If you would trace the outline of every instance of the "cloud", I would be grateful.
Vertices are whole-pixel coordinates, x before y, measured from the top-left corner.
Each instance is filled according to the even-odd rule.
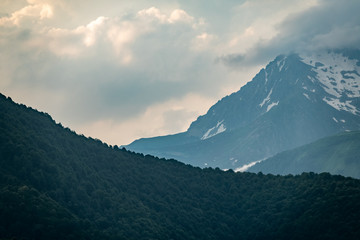
[[[338,1],[330,0],[326,1],[322,0],[318,5],[307,11],[290,17],[279,26],[279,30],[281,33],[268,44],[274,45],[274,41],[279,40],[287,45],[296,43],[295,48],[310,50],[321,48],[338,48],[344,47],[344,45],[351,47],[358,47],[360,38],[358,31],[360,24],[360,17],[357,13],[360,6],[360,2],[351,0],[344,4]],[[350,41],[345,40],[343,33],[350,33]],[[353,35],[358,36],[354,38],[351,37]]]
[[[136,29],[134,25],[128,22],[122,22],[122,23],[115,25],[111,26],[107,34],[107,36],[111,43],[115,51],[115,53],[120,59],[121,57],[121,63],[126,64],[131,62],[133,58],[132,54],[129,48],[127,48],[135,39],[137,34]]]
[[[168,22],[171,23],[182,22],[189,23],[193,22],[194,18],[189,15],[183,10],[179,9],[175,9],[171,14],[169,18],[168,17]]]
[[[126,1],[109,0],[89,2],[85,0],[3,0],[0,4],[0,86],[4,94],[9,95],[15,100],[50,113],[56,120],[74,129],[119,145],[139,137],[167,134],[185,130],[191,121],[204,112],[218,99],[237,90],[254,76],[267,61],[279,54],[296,49],[318,48],[324,46],[354,46],[358,44],[359,29],[358,2],[351,0],[344,2],[313,0],[306,1],[294,0],[208,1],[148,0]]]
[[[10,17],[4,17],[0,18],[0,26],[8,26],[15,25],[20,26],[18,25],[24,24],[30,21],[30,23],[32,19],[37,19],[41,20],[45,19],[50,18],[53,16],[53,11],[52,7],[48,4],[32,4],[22,8],[19,10],[12,13]],[[28,1],[31,3],[35,2],[36,1],[31,2],[32,1]]]
[[[78,126],[92,122],[97,122],[107,118],[115,122],[127,120],[137,116],[150,107],[173,98],[181,98],[191,91],[204,95],[216,95],[220,88],[210,83],[222,78],[222,87],[227,88],[229,83],[228,79],[223,77],[224,68],[214,63],[212,55],[204,51],[200,53],[194,50],[194,40],[202,41],[202,47],[214,37],[210,34],[205,33],[201,26],[201,20],[178,8],[162,11],[154,7],[150,7],[125,16],[117,17],[100,16],[84,24],[72,28],[54,27],[54,24],[34,22],[30,29],[25,23],[21,22],[15,28],[8,26],[1,26],[0,40],[5,66],[0,67],[2,79],[1,84],[9,96],[56,116],[58,120],[70,126]],[[54,8],[55,17],[59,8]],[[209,69],[203,72],[203,68]]]
[[[218,37],[214,35],[204,32],[196,36],[192,43],[192,48],[196,51],[207,51],[212,47],[214,46],[214,42],[217,41],[218,41]]]
[[[149,107],[143,112],[135,117],[122,122],[115,121],[112,119],[103,119],[83,125],[78,130],[88,136],[92,136],[102,139],[110,144],[117,144],[122,143],[123,145],[128,144],[139,138],[157,136],[177,133],[181,131],[185,131],[190,124],[198,116],[205,113],[204,111],[209,105],[214,103],[215,99],[211,99],[195,94],[190,93],[179,99],[172,99]],[[193,104],[195,102],[198,104]]]
[[[268,39],[260,39],[250,48],[245,52],[239,54],[233,53],[220,58],[225,64],[233,67],[246,66],[250,64],[259,63],[268,61],[281,53],[309,51],[314,51],[322,49],[353,48],[358,48],[360,45],[360,15],[357,13],[360,8],[360,2],[355,0],[347,1],[346,3],[332,0],[322,0],[313,5],[309,8],[297,13],[289,15],[280,22],[275,25],[276,34]]]

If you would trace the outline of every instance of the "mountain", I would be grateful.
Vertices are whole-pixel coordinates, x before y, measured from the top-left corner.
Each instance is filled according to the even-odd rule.
[[[180,239],[333,239],[360,239],[360,221],[358,217],[360,210],[360,180],[327,174],[304,173],[298,176],[278,176],[249,173],[238,173],[207,168],[201,169],[172,160],[159,159],[148,155],[137,154],[105,144],[98,140],[81,136],[55,122],[49,115],[16,103],[0,94],[0,239]]]
[[[275,154],[340,132],[360,129],[360,50],[343,50],[322,52],[310,55],[291,54],[278,56],[263,69],[249,82],[237,92],[225,97],[211,107],[205,115],[200,117],[190,125],[189,129],[185,132],[173,135],[137,140],[125,147],[133,151],[147,153],[158,156],[177,159],[186,163],[202,167],[211,166],[226,169],[236,169],[248,164],[267,158]]]
[[[258,172],[287,175],[288,174],[300,174],[303,172],[328,172],[332,174],[339,174],[356,178],[360,178],[360,131],[355,131],[353,132],[347,132],[324,138],[309,144],[290,150],[280,153],[249,168],[249,172]]]

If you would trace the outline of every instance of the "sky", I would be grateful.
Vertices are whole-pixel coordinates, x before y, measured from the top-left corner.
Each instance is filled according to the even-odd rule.
[[[132,1],[118,0],[0,0],[0,92],[16,101],[48,113],[57,121],[81,134],[99,139],[111,145],[125,145],[139,138],[172,134],[185,131],[198,116],[205,114],[210,107],[223,97],[237,91],[255,76],[258,71],[278,55],[292,52],[313,51],[330,48],[360,48],[360,0],[226,0],[136,0]]]

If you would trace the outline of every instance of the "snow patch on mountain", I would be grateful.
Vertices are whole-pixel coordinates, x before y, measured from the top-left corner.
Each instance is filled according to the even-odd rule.
[[[224,120],[223,120],[219,122],[218,121],[217,125],[207,130],[207,131],[201,138],[201,140],[204,140],[212,137],[226,131],[226,128],[224,124],[223,125]]]
[[[304,93],[303,94],[309,101],[310,99],[310,98],[308,94]]]
[[[264,104],[270,101],[270,97],[272,93],[273,89],[271,89],[269,93],[265,99],[258,105],[261,107],[263,107]]]
[[[323,101],[332,107],[340,111],[346,111],[356,115],[360,115],[360,109],[353,105],[352,99],[360,97],[360,67],[357,59],[350,59],[339,53],[333,52],[324,52],[311,55],[302,55],[300,56],[303,62],[311,66],[312,66],[312,71],[316,73],[316,77],[308,76],[308,77],[314,84],[316,80],[329,96],[323,98]],[[307,90],[309,89],[303,88]]]
[[[241,167],[235,169],[234,171],[237,172],[244,172],[248,170],[250,168],[256,164],[261,162],[265,160],[266,159],[260,159],[262,160],[255,161],[248,164],[246,164]]]
[[[301,56],[303,62],[313,67],[313,71],[317,74],[317,79],[321,82],[322,86],[327,93],[337,98],[338,98],[344,95],[351,98],[360,97],[360,66],[357,65],[357,60],[348,58],[340,54],[333,52],[329,52],[327,53],[318,54],[310,56]],[[313,81],[313,78],[309,76],[309,79]]]
[[[351,103],[353,102],[350,100],[343,102],[340,101],[340,100],[336,98],[332,98],[324,97],[323,100],[324,101],[332,107],[336,109],[337,110],[341,111],[345,111],[350,112],[355,115],[359,115],[360,111],[354,106]]]
[[[278,65],[279,72],[281,72],[285,64],[286,58],[287,57],[284,58],[281,60],[277,62],[277,67]]]
[[[278,105],[279,103],[279,101],[275,102],[273,102],[267,106],[267,111],[265,112],[269,112],[273,107]]]
[[[314,93],[317,91],[314,89],[309,90],[306,86],[303,86],[302,88],[307,91],[309,91]]]
[[[268,74],[266,70],[265,71],[265,83],[267,83],[268,79]]]
[[[236,159],[232,157],[229,159],[231,161],[233,166],[238,162],[238,159]]]

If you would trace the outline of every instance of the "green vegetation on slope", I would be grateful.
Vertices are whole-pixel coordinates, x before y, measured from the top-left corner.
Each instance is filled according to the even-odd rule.
[[[160,159],[133,153],[107,145],[97,140],[80,136],[56,123],[48,115],[14,103],[5,97],[0,95],[0,239],[8,239],[14,237],[21,239],[359,239],[360,235],[360,181],[355,179],[329,175],[308,173],[297,176],[287,176],[283,177],[263,174],[224,172],[219,169],[200,169],[171,160]]]
[[[360,178],[360,131],[354,131],[350,132],[346,132],[333,136],[327,137],[307,145],[275,155],[275,156],[255,165],[254,167],[250,168],[250,172],[259,172],[277,174],[299,174],[310,171],[318,173],[325,172],[358,178]]]

